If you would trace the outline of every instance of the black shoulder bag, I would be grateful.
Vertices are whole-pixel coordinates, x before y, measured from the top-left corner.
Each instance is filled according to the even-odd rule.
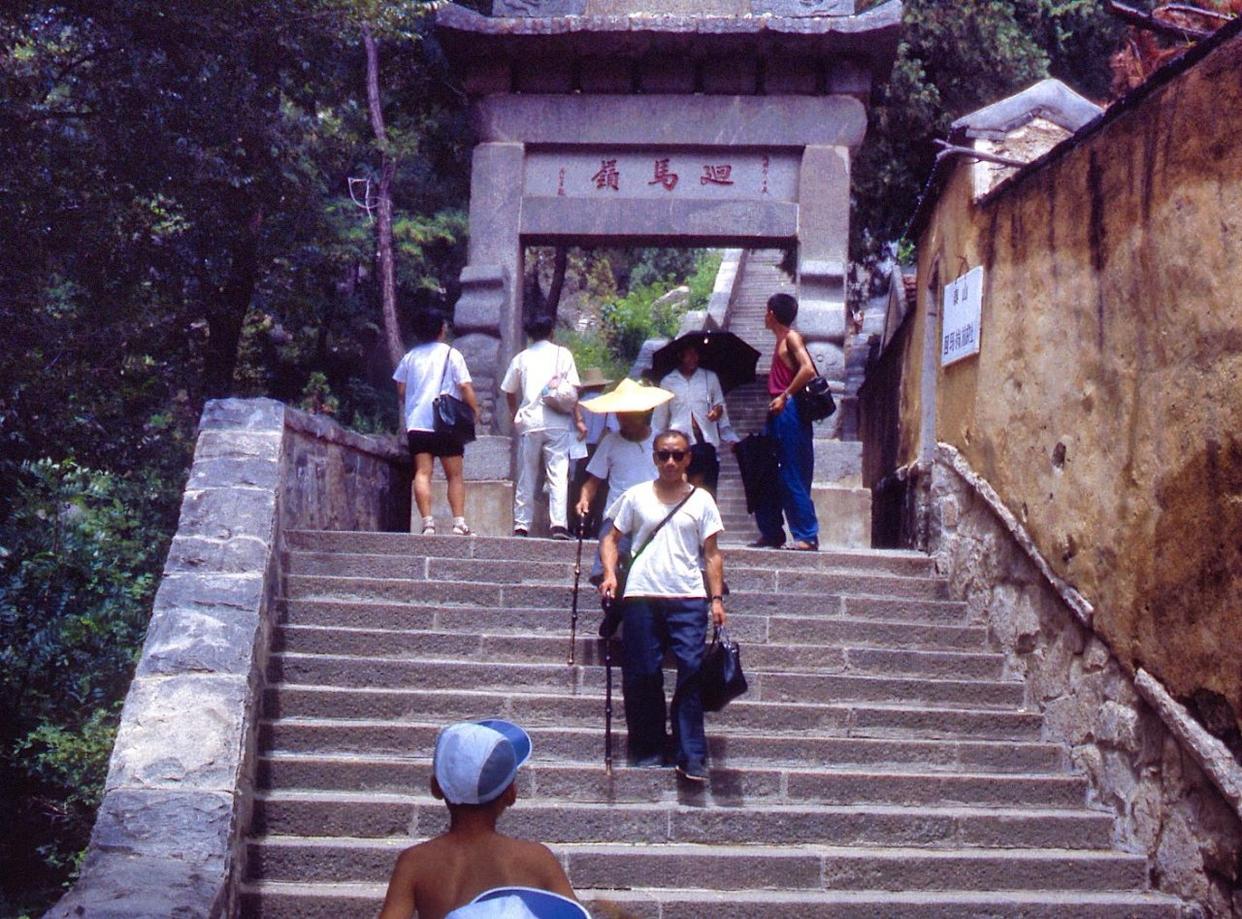
[[[800,420],[804,422],[816,422],[830,417],[837,409],[832,395],[829,380],[818,374],[794,394]],[[814,363],[803,341],[802,347],[814,368]]]
[[[667,515],[651,533],[639,549],[632,554],[626,563],[619,559],[617,576],[618,584],[615,596],[601,596],[601,605],[604,615],[599,628],[599,635],[603,638],[611,638],[622,620],[621,597],[624,593],[626,577],[640,555],[652,542],[657,534],[688,501],[698,488],[692,486],[690,491]]]
[[[450,346],[445,361],[440,384],[440,393],[433,402],[434,429],[436,433],[451,437],[463,445],[476,440],[475,423],[475,414],[468,404],[462,400],[444,391],[449,364],[454,349]]]

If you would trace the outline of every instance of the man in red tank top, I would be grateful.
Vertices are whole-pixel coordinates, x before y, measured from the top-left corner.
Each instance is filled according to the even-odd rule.
[[[813,436],[811,421],[800,419],[794,395],[816,375],[815,367],[801,335],[791,327],[797,316],[798,306],[796,298],[780,292],[769,299],[764,324],[777,338],[768,384],[770,400],[766,433],[777,441],[780,467],[778,493],[766,495],[756,510],[756,521],[762,536],[753,547],[780,547],[786,544],[784,524],[788,523],[792,541],[787,548],[806,551],[818,550],[818,522],[811,496],[814,463]]]

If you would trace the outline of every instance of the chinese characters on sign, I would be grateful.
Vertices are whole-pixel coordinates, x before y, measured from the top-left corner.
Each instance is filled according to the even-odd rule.
[[[591,178],[597,189],[608,188],[619,192],[619,184],[620,174],[617,168],[617,159],[602,160],[600,170]]]
[[[730,178],[732,170],[732,166],[728,164],[721,165],[703,165],[704,174],[700,178],[700,185],[714,184],[721,185],[733,185],[734,183]]]
[[[949,283],[944,290],[941,353],[941,366],[947,366],[963,358],[980,353],[980,332],[983,277],[982,266],[973,269],[961,277]]]
[[[677,184],[679,177],[677,174],[669,171],[669,158],[655,160],[654,167],[654,179],[647,184],[650,185],[661,184],[666,191],[672,191]]]

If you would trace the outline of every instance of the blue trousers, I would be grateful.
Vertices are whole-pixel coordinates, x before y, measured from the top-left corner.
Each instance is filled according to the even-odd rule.
[[[783,513],[793,539],[818,545],[818,522],[811,495],[814,464],[813,431],[810,423],[803,423],[799,417],[795,399],[789,398],[780,414],[768,416],[765,432],[778,442],[779,486],[774,495],[771,490],[755,512],[756,522],[764,540],[777,545],[784,542]]]
[[[665,724],[670,715],[678,765],[704,764],[707,757],[700,670],[705,649],[708,616],[706,600],[689,598],[634,598],[625,601],[623,624],[623,688],[630,760],[634,761],[664,754],[666,743]],[[677,683],[670,710],[666,710],[662,664],[665,653],[670,650],[677,662]]]

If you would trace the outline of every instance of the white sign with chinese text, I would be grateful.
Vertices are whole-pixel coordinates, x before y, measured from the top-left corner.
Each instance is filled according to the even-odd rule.
[[[980,333],[983,280],[983,267],[979,266],[946,285],[944,291],[941,348],[941,366],[945,367],[963,358],[980,353]]]
[[[674,199],[678,198],[797,201],[799,157],[784,151],[770,152],[752,150],[716,149],[638,150],[622,148],[615,150],[566,150],[540,149],[527,152],[524,194],[533,197]]]

